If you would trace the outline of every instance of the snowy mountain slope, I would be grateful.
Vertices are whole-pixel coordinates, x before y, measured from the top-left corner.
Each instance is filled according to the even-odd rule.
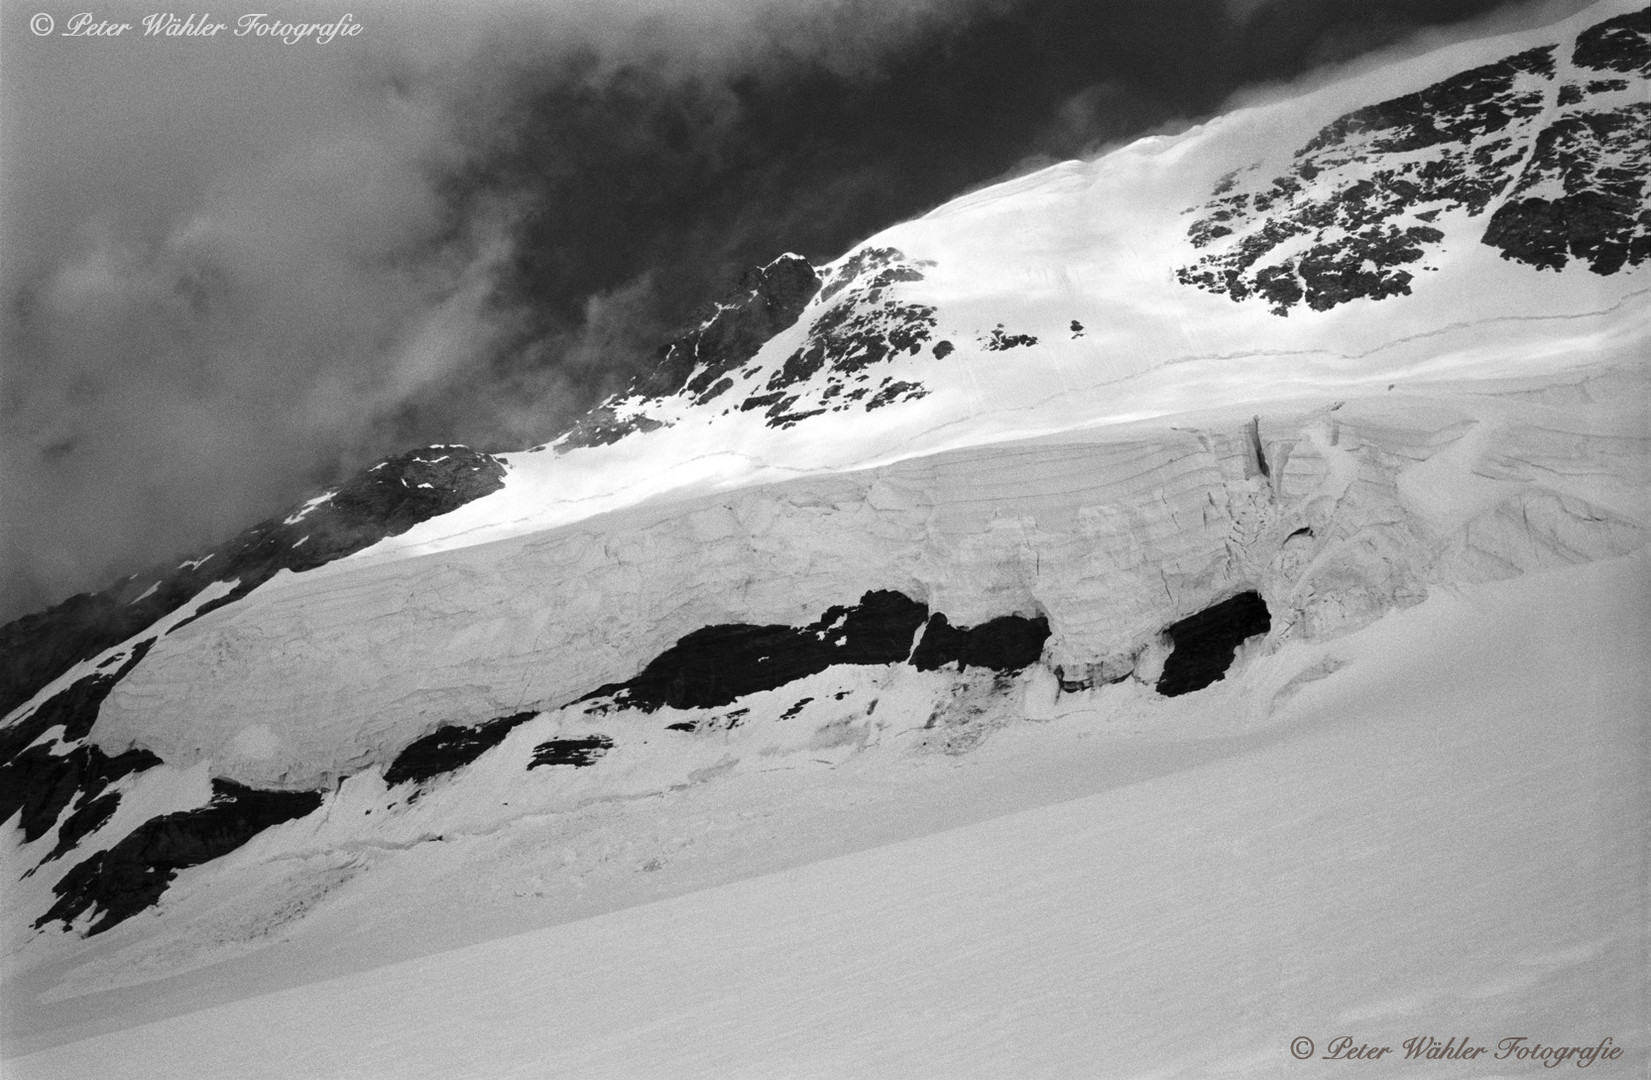
[[[1322,90],[973,193],[816,268],[791,255],[758,269],[661,353],[659,368],[544,448],[495,458],[452,446],[405,454],[206,555],[6,628],[8,713],[0,737],[0,814],[16,820],[6,857],[6,982],[27,988],[3,1019],[31,1047],[291,981],[269,946],[299,950],[310,978],[644,901],[1184,769],[1284,723],[1294,698],[1357,679],[1329,649],[1432,597],[1494,583],[1601,561],[1630,578],[1643,572],[1648,483],[1645,125],[1651,18],[1614,1],[1544,30],[1462,45]],[[1178,753],[1062,766],[1072,744],[1025,720],[1056,721],[1073,738],[1122,728]],[[1633,692],[1620,660],[1566,653],[1577,680]],[[1619,710],[1587,730],[1626,740]]]
[[[108,994],[130,1018],[218,1006],[8,1061],[7,1076],[831,1076],[1335,1076],[1357,1066],[1391,1076],[1528,1076],[1541,1061],[1493,1058],[1502,1039],[1622,1051],[1590,1063],[1587,1075],[1643,1076],[1647,1058],[1642,834],[1622,823],[1644,819],[1645,717],[1651,698],[1639,657],[1651,604],[1643,555],[1443,594],[1328,645],[1290,644],[1217,692],[1219,705],[1274,696],[1272,727],[1235,739],[1231,716],[1178,697],[1166,713],[1116,701],[1012,729],[939,771],[862,753],[831,769],[772,771],[625,805],[620,827],[570,819],[552,840],[511,833],[405,849],[423,858],[387,883],[315,908],[316,930],[246,959],[234,983],[172,979]],[[440,933],[427,911],[441,904],[496,911],[501,898],[558,925],[368,971],[327,967],[391,907],[412,911],[401,942]],[[1405,1059],[1404,1041],[1432,1036],[1489,1046],[1476,1060]],[[1394,1048],[1382,1062],[1323,1061],[1334,1037]],[[228,930],[235,916],[200,887],[183,902]],[[762,835],[784,831],[795,863],[762,864]],[[141,971],[142,941],[90,975]],[[856,827],[882,843],[853,853],[831,846]],[[265,889],[317,866],[289,861],[270,873]],[[1313,1060],[1290,1056],[1292,1038],[1315,1039]],[[57,996],[52,1006],[71,1015],[85,999]],[[202,935],[167,944],[209,952]],[[332,981],[293,983],[335,969]]]

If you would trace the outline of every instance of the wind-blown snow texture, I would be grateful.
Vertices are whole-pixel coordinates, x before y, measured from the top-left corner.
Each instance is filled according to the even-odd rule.
[[[613,1035],[560,1033],[571,1075],[820,1074],[1069,1075],[1076,1060],[1048,1047],[1126,1048],[1124,1074],[1312,1072],[1286,1055],[1306,1027],[1528,1024],[1551,998],[1555,1040],[1613,1035],[1645,1064],[1643,920],[1644,798],[1602,763],[1644,752],[1641,608],[1648,509],[1647,105],[1651,15],[1613,0],[1553,28],[1477,42],[966,196],[817,268],[791,254],[756,269],[661,351],[657,369],[542,448],[498,457],[439,446],[395,458],[212,551],[0,629],[0,814],[8,818],[5,1052],[29,1051],[329,975],[346,998],[502,966],[521,992],[617,1013]],[[626,952],[626,979],[549,990],[486,947],[375,977],[366,967],[553,924],[532,946],[579,969],[574,926],[645,942],[724,902],[751,911],[761,978],[785,980],[787,940],[811,956],[828,915],[765,923],[780,868],[806,865],[867,921],[843,946],[922,957],[912,978],[877,960],[869,996],[820,976],[836,1050],[770,1010],[744,1056],[706,1035],[674,1057],[643,1032],[658,1004],[620,1007],[641,982],[702,1000],[720,976],[661,975],[673,956]],[[1503,895],[1502,863],[1472,854],[1455,888],[1429,878],[1382,901],[1373,861],[1396,844],[1419,866],[1446,867],[1436,813],[1479,821],[1459,850],[1528,848],[1534,880],[1612,867],[1561,933],[1559,885],[1527,910],[1488,900],[1518,944],[1505,965],[1479,963],[1457,895]],[[1167,949],[1165,976],[1080,948],[1121,990],[1037,948],[957,967],[943,926],[892,914],[912,904],[1005,929],[1033,918],[1050,934],[1088,934],[1015,885],[1017,859],[1047,897],[1100,907],[1117,948]],[[185,1065],[128,1065],[132,1075],[408,1074],[443,1059],[429,1047],[367,1063],[352,1054],[349,1012],[327,1019],[326,1058],[278,1041],[241,1060],[234,1010],[165,1022],[216,1049]],[[894,986],[970,1015],[958,978],[1017,986],[1043,971],[1060,987],[1011,1028],[885,1022]],[[1545,809],[1519,801],[1516,763],[1500,751],[1493,702],[1512,711],[1516,745],[1545,753],[1570,730],[1587,769]],[[138,1058],[118,1034],[15,1062],[30,1075],[111,1074]],[[1425,731],[1487,770],[1445,793],[1395,770]],[[1366,897],[1363,949],[1433,958],[1374,962],[1368,988],[1337,973],[1334,925],[1352,894]],[[536,1057],[536,1039],[472,1016],[498,1074]],[[1288,887],[1318,961],[1270,962],[1296,932],[1255,898]],[[1219,994],[1175,918],[1228,928]],[[1172,838],[1221,813],[1241,824],[1226,862]],[[958,865],[940,831],[961,827],[1006,866]],[[1565,670],[1506,672],[1462,634],[1494,636],[1506,653]],[[978,910],[933,894],[945,866],[985,891]],[[912,892],[870,900],[889,859],[913,861]],[[1554,637],[1586,616],[1565,587],[1602,602],[1589,634]],[[1620,810],[1560,839],[1588,799]],[[1336,807],[1379,821],[1385,840],[1335,823]],[[1298,803],[1260,794],[1297,769]],[[1493,630],[1466,602],[1528,621]],[[438,1030],[416,1005],[388,1026]],[[1254,1003],[1283,992],[1296,1010],[1263,1016]],[[304,1023],[299,998],[279,998],[276,1015]],[[1385,741],[1337,715],[1408,733]],[[1362,784],[1336,796],[1310,772]],[[1119,814],[1116,836],[1078,820]],[[1302,880],[1339,874],[1365,891]],[[1321,866],[1298,853],[1338,844]]]

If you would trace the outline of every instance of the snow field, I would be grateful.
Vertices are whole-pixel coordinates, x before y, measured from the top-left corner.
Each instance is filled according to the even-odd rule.
[[[847,855],[105,1035],[7,1062],[14,1077],[889,1076],[1307,1076],[1341,1074],[1350,1063],[1290,1058],[1289,1040],[1305,1034],[1322,1047],[1338,1034],[1392,1047],[1417,1034],[1591,1045],[1610,1035],[1626,1055],[1593,1065],[1591,1075],[1640,1076],[1647,1063],[1645,786],[1651,692],[1641,648],[1651,607],[1645,558],[1629,557],[1444,593],[1328,645],[1295,645],[1253,662],[1191,727],[1221,729],[1234,694],[1263,695],[1296,673],[1336,669],[1281,698],[1267,738],[1224,742],[1233,751],[1200,763],[1196,739],[1178,744],[1188,767]],[[1541,1066],[1510,1062],[1407,1062],[1390,1058],[1356,1067],[1390,1076],[1515,1077]],[[1004,756],[1061,754],[1057,722],[1000,742]],[[1034,793],[1037,771],[1006,769]]]

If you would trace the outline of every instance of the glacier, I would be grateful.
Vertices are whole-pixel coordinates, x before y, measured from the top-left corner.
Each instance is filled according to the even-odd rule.
[[[661,350],[659,368],[542,447],[495,456],[442,446],[401,455],[229,543],[10,627],[2,795],[10,802],[3,935],[6,1075],[1238,1076],[1336,1072],[1345,1062],[1290,1057],[1292,1037],[1614,1039],[1606,1075],[1642,1075],[1647,1059],[1647,529],[1651,524],[1651,320],[1646,177],[1651,18],[1610,0],[1551,27],[1463,44],[968,194],[816,268],[792,254],[757,268]],[[1447,1076],[1511,1075],[1529,1066],[1482,1060],[1425,1067]]]

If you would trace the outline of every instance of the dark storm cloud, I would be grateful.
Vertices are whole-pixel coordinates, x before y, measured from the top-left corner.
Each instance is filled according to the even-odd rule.
[[[905,0],[761,0],[352,5],[364,34],[324,46],[281,47],[268,42],[34,39],[27,16],[81,10],[6,0],[0,32],[4,384],[0,384],[4,566],[0,619],[229,533],[376,456],[430,440],[509,448],[540,440],[631,376],[694,306],[726,289],[743,267],[791,249],[826,260],[867,234],[1031,161],[1077,155],[1122,138],[1207,115],[1241,86],[1280,82],[1433,26],[1498,9],[1494,0]],[[343,8],[305,6],[278,17],[334,19]],[[106,5],[101,12],[136,22],[143,12]]]

